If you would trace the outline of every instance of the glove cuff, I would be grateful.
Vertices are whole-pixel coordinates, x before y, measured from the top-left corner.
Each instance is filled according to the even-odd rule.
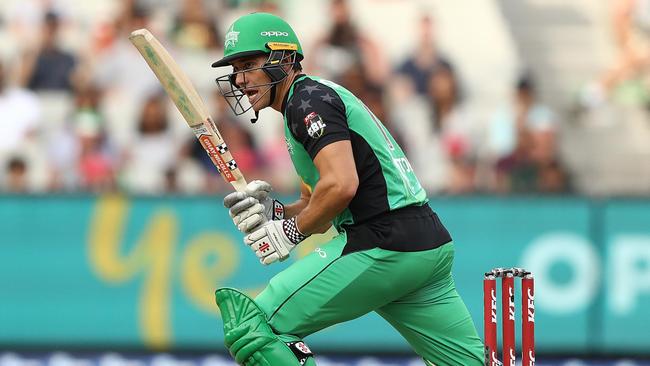
[[[286,220],[283,220],[282,225],[283,223],[283,230],[288,239],[295,245],[296,245],[307,238],[307,236],[301,233],[298,229],[296,223],[296,215],[290,219]]]
[[[272,205],[271,210],[272,208],[271,216],[271,220],[280,220],[284,219],[284,206],[280,201],[273,199],[272,201]]]

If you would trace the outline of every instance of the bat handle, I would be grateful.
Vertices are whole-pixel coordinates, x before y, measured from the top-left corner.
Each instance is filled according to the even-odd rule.
[[[238,179],[232,182],[231,183],[233,187],[234,187],[236,191],[241,192],[245,191],[247,184],[247,183],[243,176]]]

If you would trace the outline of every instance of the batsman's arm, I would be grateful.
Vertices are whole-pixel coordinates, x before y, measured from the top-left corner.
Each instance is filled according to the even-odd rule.
[[[313,191],[307,205],[298,215],[296,220],[297,226],[301,233],[307,235],[315,233],[322,233],[328,229],[332,220],[347,207],[356,193],[359,183],[350,140],[342,140],[330,144],[322,148],[314,158],[314,163],[319,172],[320,178]]]
[[[300,191],[300,198],[296,201],[292,203],[284,205],[284,218],[291,218],[298,215],[308,204],[310,200],[311,196],[311,190],[309,186],[305,183],[301,181]]]

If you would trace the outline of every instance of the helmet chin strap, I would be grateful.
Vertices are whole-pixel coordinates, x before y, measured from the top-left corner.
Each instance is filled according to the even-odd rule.
[[[276,95],[277,87],[277,86],[279,83],[271,86],[270,93],[270,104],[272,105],[274,103]]]
[[[274,102],[277,95],[277,86],[283,82],[289,75],[286,71],[282,69],[283,65],[266,68],[262,68],[267,74],[273,83],[268,91],[270,91],[270,104],[271,106]],[[285,57],[285,51],[272,51],[265,65],[272,65],[280,63]],[[256,123],[259,118],[259,112],[255,112],[255,117],[251,119],[251,123]],[[292,58],[295,62],[296,55],[294,50]]]
[[[273,104],[274,101],[277,93],[276,88],[278,84],[275,84],[270,87],[270,104]],[[259,119],[259,111],[255,111],[255,117],[250,120],[252,124],[256,123]]]

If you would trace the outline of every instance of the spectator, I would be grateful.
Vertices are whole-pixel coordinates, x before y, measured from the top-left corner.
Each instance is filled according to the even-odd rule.
[[[477,140],[476,133],[476,127],[470,119],[466,109],[461,102],[461,94],[458,77],[449,63],[441,62],[434,70],[429,79],[428,86],[428,96],[432,109],[431,123],[433,124],[433,129],[440,137],[443,150],[451,163],[446,191],[451,194],[468,193],[475,189],[475,171]]]
[[[72,91],[72,86],[73,73],[76,62],[75,56],[61,49],[57,44],[60,22],[58,15],[52,12],[49,12],[45,15],[41,33],[42,37],[40,49],[35,55],[27,56],[25,63],[27,65],[27,87],[32,90],[55,90]]]
[[[166,172],[176,164],[180,147],[169,128],[169,119],[167,113],[167,95],[155,95],[147,100],[143,107],[134,137],[124,154],[122,167],[123,183],[126,189],[132,192],[151,194],[164,192],[166,179]]]
[[[218,48],[221,43],[222,37],[209,16],[209,13],[204,6],[202,0],[184,0],[179,13],[176,17],[171,32],[171,38],[177,46],[187,49],[196,49],[201,50]]]
[[[427,82],[436,68],[440,64],[444,64],[451,65],[449,61],[441,56],[437,48],[437,43],[435,35],[435,24],[433,18],[427,15],[423,15],[418,24],[418,39],[415,50],[400,66],[397,70],[397,73],[405,76],[413,83],[414,89],[419,95],[426,95],[428,87]]]
[[[104,52],[96,56],[91,82],[99,87],[104,91],[100,106],[107,122],[106,127],[110,139],[122,148],[131,141],[133,141],[133,126],[137,124],[142,107],[146,102],[146,98],[160,89],[160,84],[153,75],[139,53],[128,40],[128,36],[132,30],[148,27],[149,21],[149,13],[145,8],[126,2],[126,7],[121,15],[115,22],[119,25],[116,30],[117,38]]]
[[[95,167],[93,172],[88,171],[88,159],[99,161],[99,155],[106,155],[105,159],[110,162],[107,166],[113,166],[115,160],[109,149],[110,145],[105,132],[105,121],[99,109],[99,101],[101,97],[101,92],[94,84],[77,87],[74,97],[74,109],[66,116],[64,124],[50,133],[46,144],[48,163],[51,167],[50,190],[76,190],[81,188],[93,191],[97,191],[107,188],[110,184],[98,184],[105,179],[97,176],[105,174],[98,171],[98,164],[94,163]],[[111,167],[111,175],[114,173]],[[107,182],[113,179],[106,179]]]
[[[252,2],[255,3],[255,11],[260,12],[264,12],[279,15],[280,11],[278,4],[279,0],[256,0]]]
[[[545,191],[558,192],[566,189],[566,178],[558,161],[556,145],[557,126],[554,115],[549,108],[537,101],[534,84],[530,75],[523,75],[516,85],[514,104],[498,112],[491,120],[488,136],[488,145],[496,160],[495,171],[495,179],[492,189],[497,192],[524,192]]]
[[[129,31],[146,26],[161,38],[202,95],[215,87],[211,78],[205,76],[206,66],[221,50],[220,20],[231,13],[253,10],[277,13],[282,3],[274,0],[228,1],[182,0],[178,6],[154,7],[151,1],[123,0],[104,8],[110,11],[77,24],[85,8],[71,12],[67,4],[29,0],[11,5],[5,17],[8,52],[14,54],[31,45],[39,45],[30,53],[24,53],[29,62],[6,65],[24,72],[8,74],[19,84],[40,91],[58,92],[35,95],[30,90],[7,86],[0,74],[0,166],[6,167],[9,157],[18,156],[25,162],[28,190],[111,190],[117,181],[139,192],[173,192],[182,193],[228,189],[176,113],[166,117],[167,107],[150,107],[149,96],[159,91],[160,85],[128,39]],[[403,147],[428,192],[462,193],[474,191],[478,182],[483,183],[483,170],[477,170],[478,128],[460,94],[455,69],[439,50],[436,18],[419,15],[413,27],[414,49],[401,64],[389,67],[386,48],[375,43],[356,23],[350,0],[328,0],[330,25],[324,29],[310,49],[312,65],[305,65],[308,73],[317,67],[323,76],[348,87],[368,105]],[[531,83],[528,92],[518,92],[511,104],[489,117],[485,142],[491,152],[485,170],[490,176],[485,185],[494,192],[566,191],[568,178],[557,155],[557,125],[552,111],[537,101]],[[617,10],[613,13],[617,50],[616,65],[597,82],[604,98],[625,95],[638,104],[645,103],[646,77],[650,56],[648,36],[640,30],[649,27],[650,19],[642,9],[650,0],[614,0]],[[266,177],[293,194],[295,183],[285,172],[290,166],[282,131],[266,121],[279,116],[264,115],[261,128],[250,129],[249,119],[240,120],[217,104],[214,116],[244,172]],[[162,131],[135,130],[142,120],[163,119],[175,117]],[[173,151],[150,152],[165,144],[171,144]],[[63,50],[61,40],[70,41],[72,54]],[[70,93],[75,93],[76,109],[72,106]],[[141,144],[151,144],[153,150],[145,151]],[[67,103],[48,103],[66,99]],[[137,178],[140,170],[146,178]],[[169,104],[164,96],[161,105]],[[639,93],[622,93],[633,89]]]
[[[590,83],[581,90],[580,97],[581,104],[586,107],[597,107],[611,97],[623,103],[637,105],[644,105],[650,103],[650,76],[647,71],[650,64],[650,37],[648,31],[650,27],[650,5],[647,0],[613,0],[611,4],[611,22],[613,29],[615,44],[617,53],[613,64],[595,81]]]
[[[389,75],[390,69],[386,59],[380,48],[370,39],[363,34],[353,22],[347,0],[330,0],[330,18],[334,21],[327,34],[318,41],[312,48],[315,52],[314,56],[309,59],[313,62],[318,62],[318,64],[311,63],[306,65],[306,69],[311,70],[316,69],[324,77],[337,81],[347,87],[346,80],[343,76],[347,70],[356,66],[362,72],[361,76],[366,84],[381,88]]]
[[[167,194],[176,194],[180,192],[179,182],[178,181],[178,173],[176,167],[170,167],[165,171],[165,175],[164,192]]]
[[[1,118],[0,125],[0,157],[5,154],[16,150],[35,135],[38,128],[40,117],[40,103],[36,96],[32,93],[26,90],[7,86],[6,81],[6,74],[4,66],[0,61],[0,114]]]
[[[382,124],[391,134],[396,141],[406,152],[408,149],[403,138],[401,131],[395,126],[392,118],[392,114],[390,110],[389,104],[383,101],[386,97],[382,90],[367,90],[362,94],[364,103],[373,113]]]
[[[4,188],[5,191],[11,193],[26,193],[28,189],[27,162],[23,159],[19,157],[12,157],[7,162],[5,171]]]
[[[394,138],[399,139],[399,133],[392,128],[387,112],[388,108],[384,102],[384,88],[380,86],[372,84],[366,77],[363,71],[361,64],[355,63],[348,68],[341,76],[341,84],[343,85],[367,105],[392,133],[395,132]]]
[[[474,190],[474,182],[477,141],[478,141],[476,127],[472,122],[469,110],[462,100],[459,82],[455,72],[449,64],[441,63],[434,70],[427,82],[427,95],[419,96],[413,90],[413,84],[405,77],[396,77],[390,88],[391,112],[394,127],[404,140],[409,159],[423,186],[429,193],[444,192],[452,194],[467,193]]]
[[[192,151],[195,143],[201,148],[197,139],[191,137],[183,144],[179,152],[177,160],[173,165],[169,167],[165,173],[165,184],[164,189],[165,193],[184,194],[197,194],[208,191],[209,185],[209,176],[199,161],[196,160]],[[208,173],[215,176],[219,175],[213,165],[212,170]],[[207,158],[207,153],[203,155]]]
[[[78,91],[77,96],[77,109],[73,118],[78,147],[77,171],[79,176],[81,189],[94,192],[100,192],[115,189],[115,174],[114,170],[115,160],[104,127],[105,122],[98,108],[100,91],[93,87],[89,87]]]
[[[76,124],[77,135],[79,143],[78,171],[80,178],[80,188],[87,191],[98,192],[111,190],[115,187],[114,176],[113,161],[106,142],[106,135],[101,126],[97,115],[89,111],[83,111],[77,117]]]

